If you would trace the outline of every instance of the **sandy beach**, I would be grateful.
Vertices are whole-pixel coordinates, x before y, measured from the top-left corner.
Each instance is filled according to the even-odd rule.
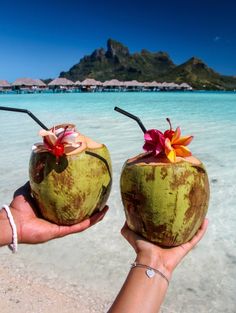
[[[119,234],[119,221],[110,211],[102,222],[86,232],[49,242],[45,244],[32,246],[20,245],[17,254],[13,255],[8,248],[1,248],[0,254],[1,262],[0,274],[1,280],[0,292],[1,298],[0,311],[4,313],[43,312],[56,313],[60,312],[103,313],[107,311],[119,290],[129,270],[130,263],[134,260],[134,254],[128,245]],[[184,260],[176,270],[171,281],[169,289],[161,310],[162,313],[208,313],[235,312],[235,269],[236,259],[233,253],[221,251],[216,254],[214,249],[209,249],[212,244],[211,240],[214,235],[214,225],[212,224],[203,240]],[[110,239],[105,241],[106,232],[102,236],[103,230],[111,223],[115,224],[114,230],[110,232]],[[95,242],[94,237],[98,231],[100,239],[104,243]],[[232,243],[224,241],[224,245],[229,247]],[[218,247],[219,242],[213,246]],[[222,268],[222,272],[217,271]]]
[[[135,123],[114,113],[113,106],[125,103],[124,109],[140,115],[146,127],[166,128],[165,116],[171,117],[174,124],[181,125],[184,134],[191,134],[195,136],[191,149],[205,164],[209,175],[211,194],[210,204],[208,212],[209,228],[206,235],[200,243],[184,260],[174,273],[161,313],[236,313],[235,294],[236,290],[235,209],[235,195],[236,177],[234,169],[236,145],[231,139],[235,137],[236,127],[235,95],[203,93],[175,94],[167,94],[158,95],[144,95],[140,94],[126,95],[115,94],[111,95],[92,94],[88,95],[29,95],[2,97],[2,105],[10,105],[14,103],[20,107],[29,108],[48,125],[67,121],[75,123],[83,132],[91,137],[107,144],[111,153],[113,168],[113,183],[112,190],[108,203],[110,208],[103,221],[84,232],[59,239],[40,245],[19,245],[19,251],[14,256],[7,247],[0,248],[0,313],[38,312],[59,313],[69,312],[94,313],[104,313],[114,300],[125,279],[135,255],[131,248],[119,233],[125,219],[119,191],[119,179],[122,166],[126,159],[139,153],[142,146],[142,134]],[[37,135],[39,128],[23,115],[0,114],[0,122],[2,126],[0,171],[1,175],[0,186],[1,203],[10,203],[14,191],[28,179],[28,161],[32,144],[40,140]]]
[[[129,265],[126,258],[121,257],[112,264],[106,265],[101,269],[91,262],[89,266],[83,263],[81,267],[82,270],[90,268],[90,273],[86,273],[88,280],[87,287],[78,281],[66,280],[56,270],[57,266],[45,267],[39,257],[39,263],[32,265],[32,260],[27,261],[22,255],[24,252],[25,247],[21,244],[19,247],[21,251],[14,255],[6,248],[1,248],[1,262],[0,275],[1,279],[0,294],[1,299],[0,306],[1,313],[26,313],[24,312],[45,313],[65,313],[69,312],[76,313],[102,313],[107,312],[125,276],[129,269]],[[234,277],[236,260],[233,255],[227,255],[227,262],[224,262],[225,270],[224,274],[216,272],[213,265],[222,260],[222,256],[217,256],[207,253],[209,241],[209,231],[202,243],[191,252],[174,274],[167,295],[160,312],[165,313],[193,313],[198,312],[205,313],[222,312],[231,313],[235,312],[234,292],[235,282]],[[93,272],[94,274],[94,285],[97,285],[97,276],[101,277],[101,283],[100,288],[93,288]],[[40,245],[30,248],[32,249],[36,248],[42,253]],[[227,303],[222,295],[222,291],[227,298]],[[78,277],[81,273],[77,272],[73,274]],[[100,275],[95,274],[97,267]],[[128,258],[132,261],[132,253]],[[108,261],[108,255],[104,258]],[[128,248],[125,243],[124,247]],[[123,259],[122,264],[119,262]]]
[[[23,263],[21,267],[16,268],[9,255],[5,257],[1,258],[1,266],[0,273],[1,279],[0,296],[1,300],[0,305],[0,311],[3,313],[9,313],[13,312],[20,313],[32,312],[37,313],[45,312],[58,313],[76,312],[87,313],[105,312],[109,306],[108,302],[103,300],[96,294],[80,288],[76,285],[70,285],[50,279],[45,281],[42,277],[38,276],[24,268]]]

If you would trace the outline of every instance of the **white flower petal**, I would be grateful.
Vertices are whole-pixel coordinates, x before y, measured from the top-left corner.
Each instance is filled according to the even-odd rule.
[[[54,131],[57,137],[58,136],[60,135],[60,133],[64,132],[65,129],[63,128],[58,128],[60,129],[55,129],[55,131]]]
[[[63,138],[61,142],[64,143],[71,143],[75,142],[76,137],[77,139],[77,134],[76,133],[72,133],[72,134],[67,135],[64,137]]]

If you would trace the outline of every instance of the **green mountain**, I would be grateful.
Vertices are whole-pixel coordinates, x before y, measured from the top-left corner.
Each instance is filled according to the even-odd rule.
[[[236,78],[228,76],[221,75],[210,68],[201,60],[195,57],[193,57],[186,62],[180,65],[175,67],[172,71],[168,72],[166,79],[169,81],[174,81],[177,83],[185,81],[190,83],[194,88],[199,89],[218,90],[231,89],[235,89],[236,85]]]
[[[166,52],[154,52],[154,53],[144,49],[139,53],[130,53],[128,48],[115,40],[109,39],[107,42],[107,50],[101,48],[94,51],[91,55],[83,57],[78,64],[75,64],[69,71],[60,73],[60,77],[64,77],[73,80],[71,81],[83,80],[86,78],[93,78],[102,81],[109,80],[115,78],[122,81],[126,80],[151,81],[155,80],[159,82],[175,82],[177,83],[186,82],[196,89],[227,90],[236,89],[236,77],[220,75],[206,65],[204,62],[197,58],[193,57],[181,65],[175,65]]]

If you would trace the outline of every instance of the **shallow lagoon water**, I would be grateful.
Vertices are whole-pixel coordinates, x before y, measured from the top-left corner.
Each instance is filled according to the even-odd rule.
[[[124,221],[124,215],[119,192],[119,177],[122,166],[126,159],[141,152],[143,143],[143,134],[136,122],[114,111],[114,106],[118,106],[139,116],[147,129],[154,128],[164,130],[169,128],[165,118],[170,117],[173,127],[181,126],[182,133],[195,135],[190,147],[194,155],[202,160],[208,171],[211,190],[211,197],[208,215],[210,222],[207,234],[197,248],[191,252],[174,274],[162,312],[236,312],[235,298],[236,238],[235,233],[236,217],[235,213],[236,175],[235,159],[236,149],[235,137],[236,131],[236,93],[198,92],[160,92],[158,93],[93,93],[0,95],[0,105],[30,109],[45,124],[49,127],[55,124],[66,122],[75,123],[81,132],[98,141],[106,144],[111,153],[113,168],[113,185],[109,203],[110,209],[103,221],[85,232],[41,245],[33,246],[21,245],[18,254],[14,260],[16,266],[26,266],[31,271],[47,280],[64,281],[97,292],[105,299],[112,300],[121,286],[135,255],[119,233]],[[39,141],[38,132],[40,128],[30,117],[25,114],[0,111],[1,132],[0,173],[0,195],[1,203],[9,203],[15,189],[24,183],[28,178],[28,165],[32,144]],[[0,250],[1,257],[7,258],[9,253],[6,248]]]

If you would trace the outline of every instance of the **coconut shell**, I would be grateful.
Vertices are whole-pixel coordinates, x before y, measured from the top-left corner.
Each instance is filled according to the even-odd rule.
[[[121,195],[129,228],[149,240],[162,246],[169,247],[180,245],[190,240],[195,234],[204,220],[207,212],[209,200],[209,183],[207,173],[203,164],[195,158],[189,158],[189,160],[180,159],[175,163],[170,163],[167,159],[153,158],[146,154],[142,154],[129,160],[124,164],[120,181]]]
[[[110,193],[112,181],[111,170],[111,162],[109,152],[105,145],[101,145],[97,148],[91,149],[87,148],[79,153],[71,155],[65,155],[57,159],[54,155],[48,152],[41,152],[33,151],[30,158],[29,171],[30,184],[33,196],[43,217],[48,220],[60,225],[71,225],[82,221],[103,208],[105,205]]]

